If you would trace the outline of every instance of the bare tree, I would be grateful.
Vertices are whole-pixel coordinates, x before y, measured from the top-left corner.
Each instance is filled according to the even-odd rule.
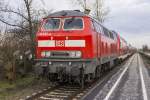
[[[92,13],[92,16],[98,20],[103,23],[106,19],[109,12],[109,9],[105,7],[104,0],[92,0],[96,3],[92,4],[91,2],[91,7],[93,8],[88,8],[87,5],[89,2],[89,0],[76,0],[74,1],[76,5],[79,5],[85,12],[86,9],[90,9]]]
[[[85,11],[85,10],[87,7],[87,1],[89,0],[69,0],[67,1],[71,2],[71,5],[73,1],[73,5],[77,5],[82,9],[79,9]]]
[[[5,75],[10,81],[11,83],[14,79],[15,80],[16,77],[15,72],[16,74],[15,62],[15,58],[14,53],[18,48],[19,43],[16,41],[16,39],[13,34],[9,34],[9,35],[5,32],[2,36],[1,34],[0,45],[0,60],[3,64],[5,71]]]
[[[28,45],[32,46],[30,48],[32,52],[33,55],[34,53],[34,48],[35,44],[34,39],[35,26],[39,25],[38,24],[38,21],[41,16],[40,16],[41,14],[39,13],[46,14],[47,11],[46,11],[43,9],[38,10],[33,8],[34,3],[32,2],[35,0],[22,0],[23,4],[23,7],[21,8],[14,9],[9,6],[6,5],[5,7],[0,7],[0,14],[1,12],[0,18],[0,22],[4,23],[10,26],[12,26],[16,28],[16,27],[23,30],[27,35],[28,33],[30,40],[30,44]],[[12,15],[18,16],[16,17],[21,19],[18,22],[18,18],[17,20],[15,19],[14,18],[14,22],[13,22],[7,19],[10,19],[8,18],[4,18],[7,16],[9,17],[9,15],[13,16]],[[42,0],[41,0],[42,2],[43,4],[44,2]],[[7,15],[5,15],[6,13]]]
[[[148,51],[149,51],[148,45],[143,45],[142,47],[143,51],[147,52]]]
[[[20,75],[25,75],[27,74],[26,69],[29,68],[30,68],[30,71],[32,71],[32,66],[27,66],[27,63],[29,62],[26,61],[27,57],[25,54],[26,52],[30,47],[30,45],[27,45],[30,43],[29,39],[30,39],[29,37],[25,35],[26,36],[21,36],[24,35],[21,29],[20,30],[16,28],[17,29],[12,29],[6,28],[5,32],[2,35],[1,33],[0,40],[0,61],[1,61],[3,66],[5,70],[5,73],[4,73],[6,77],[10,80],[10,82],[14,81],[16,77],[16,70],[21,69],[23,73],[20,73]],[[15,61],[18,60],[20,60],[20,58],[21,54],[23,58],[22,59],[23,62],[21,66],[16,66],[19,64]]]
[[[22,0],[23,5],[20,9],[19,7],[16,9],[11,7],[11,5],[4,4],[6,3],[1,1],[0,2],[0,23],[3,23],[9,26],[4,33],[5,33],[4,35],[0,36],[0,60],[6,63],[3,64],[9,73],[10,70],[10,74],[12,71],[12,74],[7,75],[10,76],[10,79],[15,79],[15,75],[16,71],[15,72],[16,67],[15,64],[16,56],[14,56],[14,53],[18,51],[24,56],[23,58],[24,64],[22,67],[26,68],[26,57],[25,53],[29,50],[31,50],[32,56],[34,53],[34,48],[35,44],[34,39],[34,34],[36,31],[38,24],[40,18],[44,16],[48,15],[48,11],[47,11],[44,9],[40,9],[38,10],[33,7],[34,3],[32,2],[35,0]],[[30,68],[32,68],[31,65]],[[14,77],[11,77],[12,75]]]
[[[0,0],[0,8],[1,8],[4,1],[2,0]]]
[[[81,7],[84,11],[85,11],[85,10],[87,7],[87,0],[76,0],[76,1]]]
[[[109,12],[109,9],[105,7],[104,2],[104,0],[95,0],[94,9],[93,13],[94,11],[94,17],[102,23],[105,21],[107,16]],[[95,5],[96,5],[96,6],[95,7]]]

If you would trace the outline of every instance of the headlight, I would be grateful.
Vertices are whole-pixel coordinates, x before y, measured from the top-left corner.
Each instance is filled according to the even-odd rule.
[[[51,56],[51,52],[49,51],[48,50],[45,54],[46,57],[50,57]]]
[[[41,56],[44,57],[45,57],[45,52],[41,52]]]
[[[77,58],[81,57],[82,54],[81,51],[73,51],[69,52],[70,57],[74,57]]]
[[[76,57],[81,57],[82,53],[80,51],[76,51]]]
[[[77,54],[73,51],[71,52],[70,53],[70,57],[75,57],[76,55]]]
[[[44,57],[50,57],[51,56],[51,52],[49,51],[43,51],[42,53],[41,51],[41,56]]]

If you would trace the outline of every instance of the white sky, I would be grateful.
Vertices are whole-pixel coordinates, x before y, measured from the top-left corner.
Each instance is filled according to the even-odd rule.
[[[104,0],[105,2],[105,6],[108,7],[109,7],[110,11],[108,18],[105,23],[105,24],[108,28],[116,31],[122,35],[126,40],[134,46],[139,48],[140,47],[144,44],[148,44],[150,48],[150,0]],[[40,0],[35,0],[36,4],[35,7],[39,8],[42,7],[49,10],[52,9],[55,11],[71,9],[80,9],[78,5],[76,7],[72,2],[76,0],[43,0],[45,3],[46,4],[41,6],[41,4]],[[8,0],[11,5],[18,5],[19,7],[20,0]],[[93,0],[87,0],[88,2],[88,7],[92,3]],[[17,2],[14,2],[15,1]]]

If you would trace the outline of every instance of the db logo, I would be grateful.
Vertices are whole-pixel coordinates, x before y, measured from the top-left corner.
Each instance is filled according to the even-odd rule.
[[[56,41],[56,46],[59,47],[64,47],[65,46],[65,42],[63,40],[60,40]]]

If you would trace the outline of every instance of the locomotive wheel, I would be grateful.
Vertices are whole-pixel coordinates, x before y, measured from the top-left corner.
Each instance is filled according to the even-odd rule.
[[[83,66],[80,70],[80,85],[82,89],[84,88],[85,80],[84,69]]]
[[[101,67],[99,66],[97,66],[95,73],[95,78],[100,78],[101,74]]]
[[[80,81],[80,85],[82,89],[84,88],[85,80],[84,75],[82,75]]]
[[[119,60],[117,58],[115,61],[115,65],[118,65],[119,64]]]
[[[95,73],[92,73],[85,75],[85,81],[88,82],[88,83],[93,81],[95,77]]]
[[[42,77],[47,79],[48,81],[49,79],[49,68],[47,67],[43,67],[43,73]]]

